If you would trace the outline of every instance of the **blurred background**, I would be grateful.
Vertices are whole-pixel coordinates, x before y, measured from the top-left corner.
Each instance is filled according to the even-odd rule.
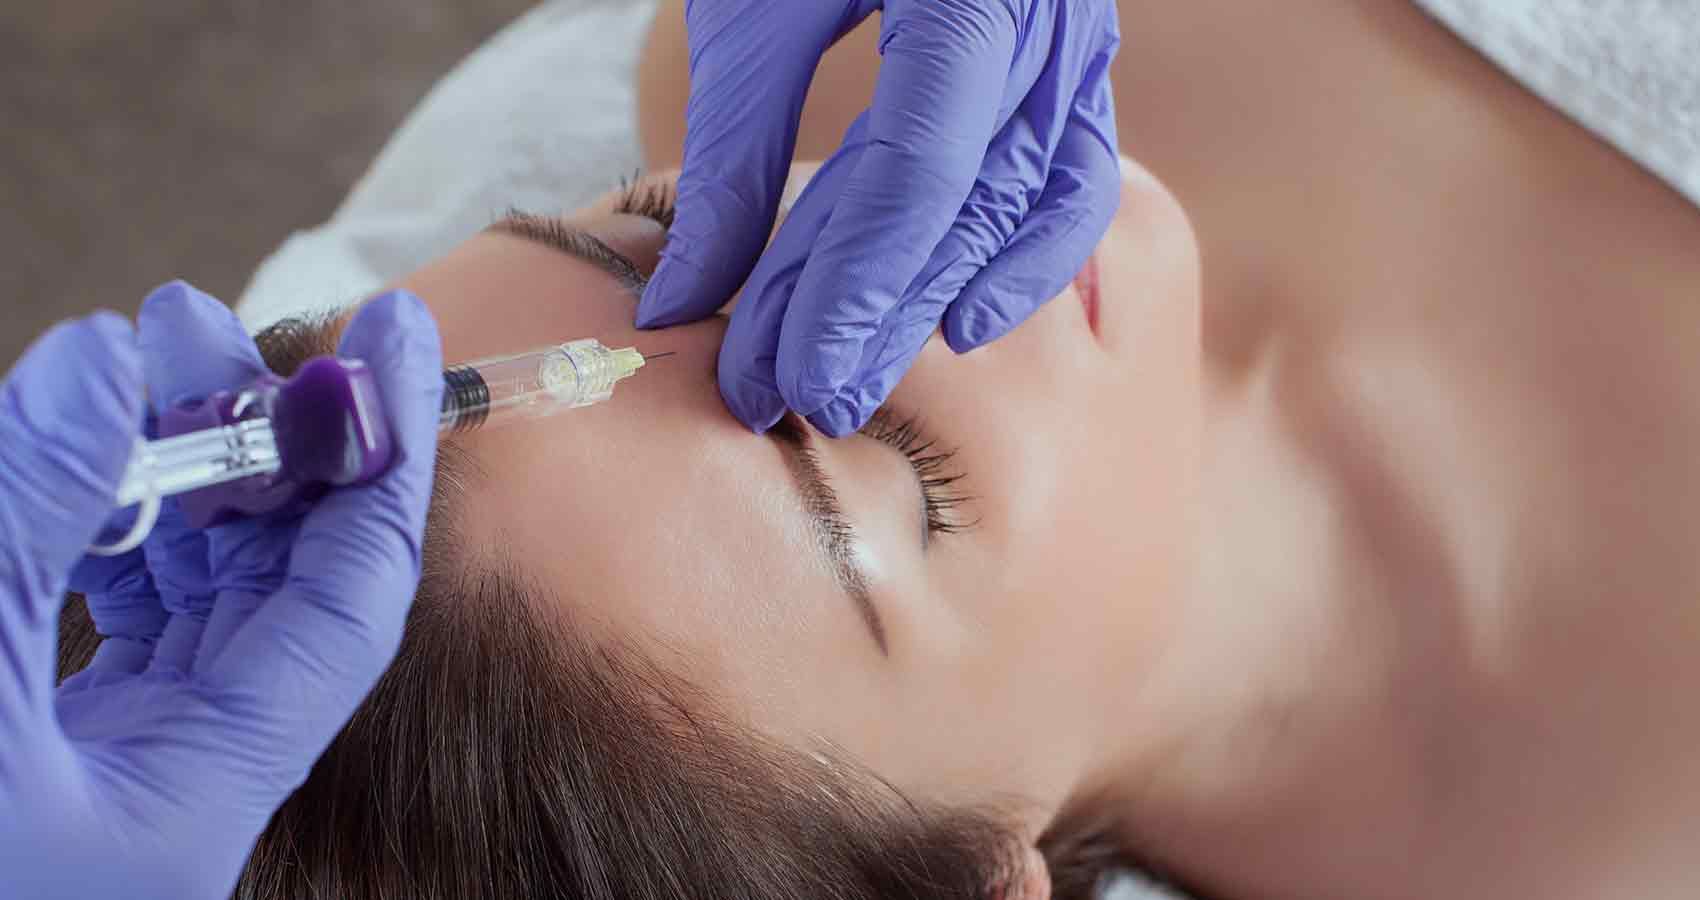
[[[293,230],[324,221],[415,102],[461,58],[535,0],[293,0],[287,3],[236,0],[57,0],[50,3],[0,2],[0,275],[0,371],[6,370],[31,340],[55,320],[106,306],[131,315],[148,290],[179,276],[225,300],[234,300],[257,264]]]

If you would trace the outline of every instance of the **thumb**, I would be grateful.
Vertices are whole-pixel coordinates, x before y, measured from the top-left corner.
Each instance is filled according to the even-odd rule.
[[[704,318],[722,307],[745,281],[765,246],[784,192],[804,102],[821,57],[837,38],[873,10],[863,1],[834,13],[829,4],[695,3],[687,14],[691,64],[683,158],[676,199],[676,213],[660,263],[638,307],[636,321],[641,328],[665,327]]]
[[[55,327],[28,351],[0,387],[0,656],[13,663],[0,668],[7,680],[16,677],[29,683],[4,685],[0,693],[20,688],[32,700],[51,694],[57,616],[67,578],[112,512],[119,483],[141,430],[144,393],[140,357],[129,322],[114,313],[103,313]]]
[[[364,360],[374,373],[394,440],[396,458],[389,471],[371,484],[332,491],[307,514],[292,550],[285,585],[238,628],[224,649],[197,673],[227,700],[226,708],[247,718],[230,738],[259,759],[274,762],[292,787],[354,711],[395,656],[420,573],[423,534],[431,490],[442,386],[440,338],[431,316],[417,297],[393,292],[368,302],[348,325],[338,354]]]

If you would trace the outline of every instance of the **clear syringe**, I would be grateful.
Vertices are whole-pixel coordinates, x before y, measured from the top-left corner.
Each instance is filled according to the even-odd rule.
[[[446,370],[440,429],[447,433],[459,433],[512,421],[542,417],[607,401],[618,382],[633,375],[651,359],[633,348],[613,350],[590,338],[523,353],[486,359]]]
[[[225,392],[168,412],[161,420],[174,424],[160,440],[139,441],[118,491],[118,507],[141,506],[122,539],[92,551],[111,555],[134,549],[151,529],[165,497],[195,494],[184,500],[191,525],[201,527],[236,516],[257,514],[279,507],[317,486],[357,484],[386,470],[392,446],[374,379],[360,361],[321,358],[305,363],[289,381],[269,375],[240,390]],[[647,357],[634,348],[610,349],[594,339],[584,339],[523,353],[486,359],[445,369],[439,431],[454,434],[594,405],[610,399],[617,384],[663,354]]]

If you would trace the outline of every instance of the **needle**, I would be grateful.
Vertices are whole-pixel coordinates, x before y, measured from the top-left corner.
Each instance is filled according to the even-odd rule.
[[[646,363],[652,361],[676,355],[676,351],[670,351],[652,355],[643,356]]]

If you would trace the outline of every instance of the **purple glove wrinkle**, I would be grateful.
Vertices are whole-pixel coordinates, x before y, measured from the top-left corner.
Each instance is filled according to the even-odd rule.
[[[721,0],[687,4],[691,89],[676,221],[662,261],[638,308],[638,325],[655,328],[712,315],[743,285],[720,355],[718,384],[729,407],[747,426],[765,431],[789,408],[832,436],[854,432],[882,404],[940,324],[952,349],[964,353],[1004,336],[1074,279],[1109,226],[1120,199],[1115,116],[1108,80],[1120,37],[1115,0],[859,0],[845,4],[768,0]],[[764,252],[795,145],[802,104],[823,53],[875,10],[882,10],[880,49],[883,59],[875,96]]]

